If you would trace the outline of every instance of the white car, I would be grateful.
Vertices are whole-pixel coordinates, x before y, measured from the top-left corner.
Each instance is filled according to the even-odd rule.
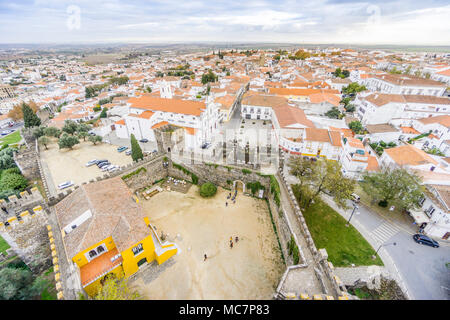
[[[107,172],[112,172],[118,170],[119,168],[119,166],[115,165],[114,165],[107,169],[109,171]]]
[[[98,160],[96,159],[92,159],[94,160],[91,160],[86,163],[86,167],[92,166],[92,165],[96,164]]]
[[[102,166],[101,171],[106,171],[115,165],[107,165],[103,167]]]
[[[67,188],[74,185],[73,181],[67,181],[65,182],[64,182],[58,185],[58,189],[62,190],[63,189]]]

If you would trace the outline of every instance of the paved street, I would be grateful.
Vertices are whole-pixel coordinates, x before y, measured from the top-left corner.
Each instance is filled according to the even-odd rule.
[[[450,299],[450,269],[446,267],[446,263],[450,262],[450,243],[440,241],[440,248],[434,248],[416,243],[412,238],[413,232],[411,226],[400,225],[386,220],[362,205],[360,205],[357,211],[360,214],[354,214],[351,220],[351,223],[369,242],[377,250],[381,244],[388,244],[380,249],[379,254],[388,269],[392,269],[397,270],[406,287],[411,298],[421,300],[435,300]],[[347,219],[349,218],[352,210],[348,210],[344,213],[340,209],[339,212]],[[394,265],[390,265],[390,259],[392,259]],[[391,244],[396,241],[396,246]],[[330,199],[326,195],[325,200]]]

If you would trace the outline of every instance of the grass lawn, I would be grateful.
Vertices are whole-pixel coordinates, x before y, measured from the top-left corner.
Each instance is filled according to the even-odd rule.
[[[6,250],[10,248],[9,244],[0,236],[0,252],[2,252],[6,254]]]
[[[305,219],[311,234],[318,249],[324,247],[327,251],[329,260],[337,267],[349,267],[353,262],[356,266],[377,265],[382,266],[383,264],[379,256],[374,260],[370,257],[375,254],[375,250],[371,246],[353,226],[345,227],[346,220],[330,207],[322,201],[318,200],[308,208],[304,214]]]
[[[0,145],[7,144],[15,144],[21,141],[22,139],[21,135],[20,134],[20,130],[16,130],[15,132],[6,136],[0,139]]]

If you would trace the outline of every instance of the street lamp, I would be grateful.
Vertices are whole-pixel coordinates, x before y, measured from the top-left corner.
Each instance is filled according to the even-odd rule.
[[[358,209],[358,206],[355,204],[353,204],[354,207],[351,215],[349,219],[346,224],[346,227],[349,227],[349,224],[352,217],[356,209]]]
[[[396,243],[397,242],[392,242],[394,243],[390,243],[382,244],[380,245],[375,253],[376,254],[372,256],[372,260],[373,258],[375,261],[376,257],[376,256],[378,252],[381,248],[381,247],[389,245],[394,245],[395,247]]]

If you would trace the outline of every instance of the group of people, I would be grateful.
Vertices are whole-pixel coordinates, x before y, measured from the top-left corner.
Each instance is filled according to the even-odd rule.
[[[236,189],[233,196],[232,195],[231,191],[227,197],[227,200],[231,198],[231,200],[233,203],[234,204],[236,203],[237,191],[237,189]],[[228,206],[228,201],[226,201],[226,206]]]
[[[236,236],[233,243],[233,238],[234,237],[230,236],[230,248],[232,249],[234,245],[234,241],[236,243],[238,243],[239,239],[239,238],[240,237]],[[206,261],[208,257],[207,258],[207,254],[204,254],[204,261]]]
[[[230,248],[233,248],[233,239],[230,235]],[[237,243],[239,240],[238,236],[235,237],[235,242]]]

